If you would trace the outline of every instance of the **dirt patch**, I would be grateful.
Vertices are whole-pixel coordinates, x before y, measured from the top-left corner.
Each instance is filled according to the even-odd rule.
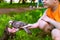
[[[0,14],[12,12],[23,12],[28,10],[32,10],[34,8],[0,8]]]

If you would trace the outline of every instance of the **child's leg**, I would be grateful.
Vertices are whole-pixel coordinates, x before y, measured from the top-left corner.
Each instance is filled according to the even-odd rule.
[[[40,20],[39,24],[39,28],[45,31],[45,32],[49,32],[54,28],[53,25],[50,24],[42,20]]]
[[[60,40],[60,30],[58,29],[53,29],[51,33],[52,35],[52,39],[55,40]]]

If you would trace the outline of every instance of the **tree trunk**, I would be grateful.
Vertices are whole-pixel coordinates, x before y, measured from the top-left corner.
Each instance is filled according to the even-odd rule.
[[[36,0],[32,0],[34,4],[35,1]]]
[[[12,0],[10,0],[10,4],[12,4]]]
[[[24,5],[25,1],[25,0],[23,0],[22,2]]]
[[[19,3],[20,3],[21,0],[19,0],[18,4]]]
[[[0,0],[0,4],[2,2],[4,2],[4,0]]]

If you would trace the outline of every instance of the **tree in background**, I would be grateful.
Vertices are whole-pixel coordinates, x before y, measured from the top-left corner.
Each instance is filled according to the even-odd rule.
[[[33,2],[34,4],[35,0],[30,0],[32,4]]]
[[[23,5],[25,3],[26,3],[27,0],[22,0]]]
[[[32,0],[33,3],[35,3],[35,0]]]
[[[12,1],[14,0],[10,0],[10,4],[12,4]]]
[[[31,8],[33,6],[32,3],[35,3],[35,0],[29,0],[31,1],[30,6]]]
[[[0,3],[3,1],[5,0],[0,0]]]
[[[19,0],[18,4],[19,3],[20,3],[21,0]]]

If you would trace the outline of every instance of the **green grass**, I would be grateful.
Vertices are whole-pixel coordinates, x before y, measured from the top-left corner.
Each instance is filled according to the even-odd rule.
[[[44,9],[36,9],[38,10],[33,10],[25,12],[18,13],[12,12],[8,15],[4,14],[0,15],[0,37],[2,37],[5,26],[8,22],[10,20],[15,20],[22,21],[26,23],[34,23],[43,15]],[[52,40],[51,37],[52,36],[45,35],[44,37],[39,34],[42,32],[39,28],[35,28],[37,29],[31,29],[32,35],[27,34],[24,30],[19,30],[21,31],[16,32],[16,38],[12,39],[15,40]]]

